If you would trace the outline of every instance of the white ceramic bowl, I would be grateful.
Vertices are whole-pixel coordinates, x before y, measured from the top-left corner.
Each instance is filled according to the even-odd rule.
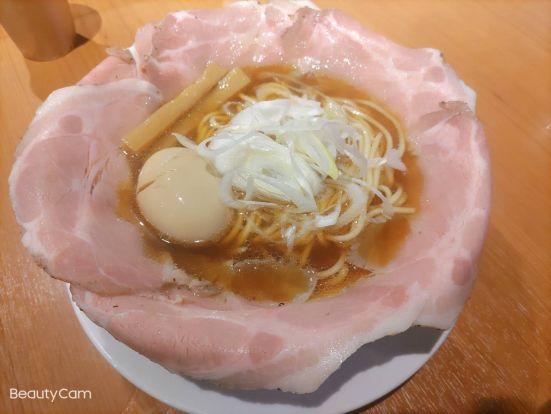
[[[225,390],[205,382],[196,381],[171,373],[164,368],[131,349],[111,336],[107,331],[93,323],[73,302],[74,311],[88,337],[99,351],[121,375],[143,391],[157,399],[177,409],[194,414],[214,414],[218,413],[231,414],[253,413],[258,414],[289,414],[300,413],[322,414],[346,412],[374,402],[402,384],[424,365],[443,343],[451,330],[443,331],[430,328],[414,327],[399,335],[383,338],[373,343],[365,345],[343,363],[341,367],[326,380],[318,390],[310,394],[299,395],[277,391],[235,391]]]

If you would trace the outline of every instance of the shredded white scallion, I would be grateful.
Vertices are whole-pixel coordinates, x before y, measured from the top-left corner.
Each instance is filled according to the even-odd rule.
[[[198,152],[222,178],[220,197],[223,203],[240,211],[232,228],[221,242],[225,245],[244,246],[247,241],[253,243],[262,242],[295,259],[300,266],[308,266],[313,246],[334,246],[340,253],[335,264],[317,273],[318,280],[333,276],[335,281],[345,278],[348,271],[348,250],[358,235],[371,223],[383,223],[396,214],[410,214],[414,209],[404,206],[407,196],[396,173],[407,170],[403,158],[406,148],[405,132],[394,116],[373,101],[329,96],[294,73],[285,74],[266,71],[257,76],[261,83],[250,93],[240,93],[236,99],[224,104],[222,108],[205,116],[198,126],[196,140],[199,144],[195,147],[186,139],[179,139],[181,144]]]

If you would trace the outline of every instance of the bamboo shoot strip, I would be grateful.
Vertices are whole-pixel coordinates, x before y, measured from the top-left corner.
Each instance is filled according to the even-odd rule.
[[[188,135],[199,123],[203,117],[217,109],[250,83],[250,79],[240,68],[234,68],[226,75],[210,93],[206,96],[184,117],[177,122],[171,130],[171,132],[175,132],[184,135]],[[173,136],[174,143],[178,142]]]
[[[215,64],[210,64],[205,70],[198,80],[186,88],[176,97],[161,107],[135,128],[123,138],[124,145],[133,152],[136,153],[147,147],[162,133],[187,112],[221,80],[228,71]]]

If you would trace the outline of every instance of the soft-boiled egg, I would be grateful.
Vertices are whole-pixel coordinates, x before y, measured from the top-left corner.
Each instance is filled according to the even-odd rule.
[[[186,244],[203,243],[215,241],[221,237],[231,220],[232,214],[231,209],[220,201],[218,196],[221,179],[207,171],[207,162],[193,151],[185,148],[167,148],[154,153],[144,164],[139,174],[137,186],[137,202],[140,210],[145,219],[163,235],[172,241]]]

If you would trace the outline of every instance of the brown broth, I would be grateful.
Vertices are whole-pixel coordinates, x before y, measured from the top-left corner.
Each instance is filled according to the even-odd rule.
[[[389,263],[402,245],[405,239],[410,232],[410,222],[413,215],[397,215],[390,220],[382,224],[372,224],[358,237],[359,245],[359,254],[370,263],[378,267],[382,267]],[[402,158],[407,168],[407,172],[396,172],[395,180],[401,185],[408,196],[407,206],[415,208],[417,212],[420,204],[420,197],[422,186],[422,175],[416,161],[416,157],[407,152]]]
[[[410,232],[410,222],[415,217],[415,213],[411,215],[397,215],[387,222],[380,224],[370,224],[357,238],[359,254],[363,259],[377,267],[382,267],[389,263],[399,250]],[[403,161],[407,168],[407,172],[397,172],[395,178],[397,182],[401,184],[408,197],[406,205],[414,208],[418,211],[420,203],[420,197],[423,183],[422,174],[417,164],[416,157],[407,152],[403,157]],[[319,281],[311,297],[313,299],[330,296],[337,294],[363,277],[368,276],[368,271],[351,266],[348,275],[341,281],[335,284],[331,279]]]
[[[250,300],[283,303],[291,301],[297,296],[307,291],[309,284],[308,278],[303,270],[296,264],[274,249],[268,257],[274,259],[271,264],[266,263],[266,246],[259,248],[250,245],[246,253],[237,255],[230,249],[215,246],[186,246],[169,243],[160,236],[142,217],[137,206],[135,195],[135,185],[141,167],[148,157],[165,145],[157,142],[139,156],[128,156],[130,166],[132,173],[132,181],[119,186],[117,213],[123,219],[141,225],[144,250],[149,257],[160,262],[171,261],[192,276],[208,281],[221,290],[229,290]],[[382,225],[369,225],[359,237],[361,255],[370,262],[380,266],[389,262],[399,249],[409,233],[409,216],[397,216]],[[318,74],[310,74],[303,77],[302,81],[317,88],[328,95],[353,99],[372,99],[361,91],[343,81]],[[407,173],[396,172],[395,179],[401,184],[408,195],[407,206],[418,207],[422,181],[422,177],[414,157],[407,152],[403,159],[407,167]],[[311,299],[337,294],[369,273],[364,270],[351,267],[348,275],[336,284],[331,279],[318,282]],[[312,250],[309,267],[322,270],[332,265],[347,246],[323,246],[317,243]],[[250,95],[260,82],[258,75],[263,72],[288,73],[293,69],[285,66],[274,66],[270,67],[250,68],[244,69],[253,81],[243,92]],[[373,111],[371,115],[384,125],[393,135],[397,133],[393,124]],[[192,131],[191,139],[197,131]]]
[[[309,287],[309,280],[301,268],[291,262],[287,263],[281,260],[269,265],[259,261],[267,259],[261,250],[251,246],[245,254],[235,255],[230,249],[214,246],[193,247],[180,245],[168,242],[152,228],[142,216],[137,205],[135,194],[135,183],[140,166],[143,162],[142,157],[137,157],[128,156],[133,176],[132,182],[127,182],[119,185],[116,211],[117,215],[125,220],[136,224],[141,228],[143,245],[146,255],[152,259],[161,263],[172,261],[178,268],[183,269],[189,274],[200,279],[207,280],[221,290],[229,290],[250,300],[283,303],[291,301],[297,296],[307,291]],[[235,266],[231,264],[234,258],[239,260],[239,265]]]

